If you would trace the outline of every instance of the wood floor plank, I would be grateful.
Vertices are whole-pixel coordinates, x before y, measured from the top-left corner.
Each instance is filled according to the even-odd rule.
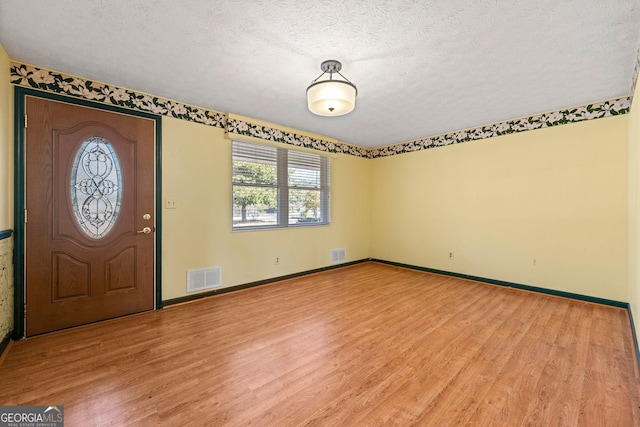
[[[479,402],[493,384],[495,375],[501,373],[501,365],[508,361],[508,356],[519,342],[522,336],[526,332],[526,328],[520,328],[506,327],[510,317],[521,308],[522,302],[511,301],[509,297],[504,303],[508,308],[502,321],[493,320],[474,333],[474,339],[465,341],[466,346],[460,349],[461,353],[468,355],[467,359],[455,375],[447,379],[446,385],[435,399],[431,400],[417,420],[418,424],[425,424],[431,420],[448,419],[457,424],[464,424],[466,420],[477,408]],[[445,368],[444,372],[452,371]]]
[[[584,368],[586,364],[588,344],[589,330],[592,325],[591,318],[593,312],[587,303],[573,302],[569,305],[569,310],[559,330],[553,345],[554,350],[551,354],[551,359],[557,361],[556,367],[557,371],[556,376],[548,379],[560,385],[556,388],[557,393],[549,399],[548,415],[552,425],[578,425],[579,409],[579,404],[583,389],[584,381]],[[563,380],[558,380],[559,375]]]
[[[535,365],[537,360],[547,358],[553,346],[547,341],[550,323],[553,319],[551,310],[541,310],[542,306],[548,302],[544,299],[537,296],[530,301],[527,311],[521,311],[513,321],[521,321],[524,328],[528,325],[527,333],[509,357],[505,366],[501,373],[497,375],[492,386],[477,409],[469,419],[470,425],[478,425],[483,421],[489,425],[507,425],[517,422],[523,418],[524,411],[530,399],[531,391],[539,376],[539,371]],[[535,321],[526,321],[531,318],[535,318]]]
[[[165,309],[58,332],[12,343],[0,364],[0,405],[64,405],[67,426],[248,426],[377,426],[442,425],[505,426],[530,425],[595,426],[637,426],[640,419],[639,379],[628,315],[622,309],[523,291],[369,262],[173,306]]]
[[[357,357],[352,354],[349,363],[339,362],[339,374],[344,375],[340,378],[344,384],[339,388],[344,390],[343,394],[337,394],[332,389],[319,397],[327,402],[320,411],[313,412],[314,406],[304,409],[306,416],[317,422],[333,417],[337,407],[354,400],[354,394],[358,393],[360,389],[348,385],[353,382],[357,384],[363,382],[362,375],[365,379],[372,370],[378,368],[375,364],[376,360],[384,360],[385,355],[389,354],[387,350],[381,352],[379,348],[385,344],[385,340],[375,334],[370,332],[367,336],[362,338],[365,343],[369,342],[370,347],[359,353]],[[471,333],[466,326],[470,320],[458,312],[449,309],[442,311],[439,317],[433,319],[432,323],[418,321],[422,326],[420,332],[412,336],[410,341],[415,348],[406,350],[409,354],[418,358],[407,360],[406,364],[411,371],[420,371],[419,362],[424,360],[425,347],[438,351],[442,349],[438,342],[433,341],[433,335],[438,335],[450,341],[452,337],[447,334],[439,332],[446,323],[456,324],[461,332],[453,339],[458,340],[470,336]],[[471,305],[478,300],[465,298],[465,292],[460,292],[455,298],[460,298],[461,309]],[[392,342],[397,337],[396,333],[382,335]],[[397,325],[396,321],[388,321],[388,325]],[[428,317],[417,317],[421,320],[428,320]],[[487,295],[487,301],[494,295]],[[338,355],[349,354],[341,351]],[[354,346],[358,348],[359,342]]]
[[[526,413],[525,424],[530,425],[559,425],[553,422],[558,418],[565,416],[564,410],[566,409],[563,404],[572,390],[565,387],[569,377],[567,373],[571,365],[571,352],[567,351],[565,347],[558,345],[558,340],[571,315],[571,310],[566,310],[563,314],[563,318],[553,325],[548,340],[552,347],[549,357],[545,360],[538,360],[541,375],[532,391],[532,395]],[[550,409],[554,403],[559,404],[559,413],[551,413]],[[579,386],[578,382],[573,382],[572,387]]]

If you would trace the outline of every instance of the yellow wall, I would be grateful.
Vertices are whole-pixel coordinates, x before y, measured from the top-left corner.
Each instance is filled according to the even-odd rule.
[[[13,89],[10,84],[9,71],[9,57],[0,43],[0,231],[13,229],[13,105]],[[13,266],[12,262],[13,244],[13,237],[0,240],[0,341],[6,337],[13,329]]]
[[[380,259],[627,302],[627,115],[509,135],[373,160],[372,178],[373,182],[371,235],[372,257]],[[453,252],[454,260],[448,260],[448,252]]]
[[[636,332],[640,334],[640,263],[638,259],[640,252],[640,230],[639,225],[640,205],[640,130],[640,85],[637,85],[635,90],[634,101],[629,117],[629,137],[628,141],[629,159],[629,190],[628,194],[629,212],[629,252],[628,256],[629,262],[629,277],[628,298],[634,318]]]
[[[10,82],[10,72],[9,57],[0,43],[0,231],[13,228],[13,119],[13,88]]]
[[[331,155],[331,225],[325,227],[231,232],[231,146],[222,129],[165,117],[162,120],[162,171],[163,197],[175,198],[178,209],[163,209],[162,262],[163,300],[186,296],[186,270],[222,266],[223,287],[233,286],[328,266],[330,249],[346,248],[347,262],[369,257],[369,215],[371,202],[370,181],[371,160],[345,155]],[[274,265],[275,256],[280,257],[280,265]]]
[[[230,143],[222,129],[166,117],[162,118],[163,197],[177,200],[177,209],[164,209],[162,244],[163,300],[186,296],[186,270],[222,266],[223,286],[228,287],[328,266],[330,249],[346,248],[348,261],[374,258],[621,301],[632,301],[638,307],[636,245],[640,238],[634,221],[628,222],[628,215],[637,211],[637,150],[638,132],[632,124],[640,121],[640,108],[633,109],[632,114],[555,127],[372,160],[346,155],[332,155],[332,224],[328,227],[231,232]],[[0,86],[9,96],[2,96],[0,130],[0,192],[0,229],[12,228],[12,96],[9,83]],[[8,57],[0,48],[0,78],[8,82]],[[281,259],[280,265],[274,265],[275,256]],[[455,259],[447,260],[450,251]]]

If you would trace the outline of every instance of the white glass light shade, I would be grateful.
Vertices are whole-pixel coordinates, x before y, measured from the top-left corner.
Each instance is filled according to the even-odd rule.
[[[354,110],[357,91],[355,86],[349,82],[338,80],[325,80],[311,84],[307,89],[308,108],[312,113],[323,116],[338,116],[346,114]]]

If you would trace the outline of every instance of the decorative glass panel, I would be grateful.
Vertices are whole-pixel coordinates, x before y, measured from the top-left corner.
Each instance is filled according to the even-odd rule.
[[[94,239],[100,239],[107,235],[117,220],[122,199],[122,181],[119,161],[110,143],[104,138],[100,136],[92,136],[83,143],[75,157],[72,168],[70,188],[72,206],[78,223],[87,236]]]

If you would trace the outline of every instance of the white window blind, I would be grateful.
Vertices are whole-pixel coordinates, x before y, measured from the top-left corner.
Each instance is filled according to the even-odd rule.
[[[257,228],[324,225],[330,224],[330,211],[329,158],[323,155],[240,141],[232,141],[233,230]]]

